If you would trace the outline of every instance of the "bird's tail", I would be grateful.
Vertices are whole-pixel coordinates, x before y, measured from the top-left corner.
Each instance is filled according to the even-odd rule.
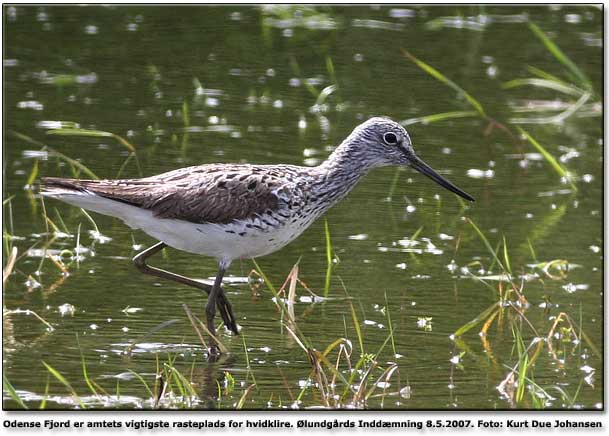
[[[82,181],[77,179],[73,179],[53,177],[43,177],[41,180],[41,189],[40,193],[45,196],[61,199],[62,196],[67,195],[86,195],[87,193],[92,194],[87,191],[82,182],[91,182],[86,180]]]
[[[74,206],[125,220],[129,213],[126,208],[130,207],[125,204],[105,197],[94,191],[97,184],[101,184],[105,181],[75,179],[51,177],[45,177],[41,179],[41,185],[40,194],[47,197],[63,201]]]

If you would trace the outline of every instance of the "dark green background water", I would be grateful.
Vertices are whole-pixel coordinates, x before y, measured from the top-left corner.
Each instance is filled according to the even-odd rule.
[[[403,49],[433,66],[476,97],[489,115],[516,131],[512,119],[535,115],[514,113],[509,106],[574,100],[557,92],[541,88],[501,89],[505,81],[530,76],[529,64],[569,81],[564,68],[526,26],[527,17],[541,27],[591,80],[598,97],[602,84],[602,13],[597,7],[345,7],[275,10],[250,7],[4,7],[4,102],[3,199],[14,198],[4,205],[3,228],[21,255],[37,242],[40,249],[48,239],[41,204],[25,186],[38,159],[38,176],[73,176],[66,162],[36,153],[45,144],[85,165],[100,177],[116,178],[130,152],[115,139],[49,136],[48,121],[65,121],[123,136],[137,146],[137,161],[131,158],[122,169],[122,177],[147,176],[183,166],[216,162],[316,164],[362,120],[378,114],[401,120],[437,113],[470,109],[463,98],[404,58]],[[479,326],[462,337],[467,349],[458,366],[449,360],[462,351],[448,336],[498,300],[490,289],[461,271],[461,266],[486,276],[493,260],[465,216],[477,224],[495,247],[505,236],[515,274],[531,272],[530,241],[539,262],[562,258],[575,265],[561,281],[544,278],[523,284],[530,305],[525,314],[543,337],[560,311],[566,311],[602,353],[603,300],[602,277],[602,118],[579,112],[561,124],[524,125],[533,136],[579,177],[575,194],[528,142],[515,140],[498,128],[485,135],[488,123],[475,117],[407,126],[416,149],[426,161],[478,200],[463,210],[456,197],[411,170],[400,172],[392,199],[387,199],[397,170],[389,167],[372,172],[344,201],[327,214],[333,247],[340,260],[333,274],[328,302],[296,304],[297,326],[319,351],[343,335],[353,341],[355,357],[360,352],[349,303],[357,310],[366,352],[376,353],[389,334],[383,307],[388,306],[394,326],[396,357],[388,344],[378,361],[399,363],[399,375],[388,391],[411,387],[410,397],[371,398],[370,408],[510,408],[496,388],[517,362],[509,318],[491,327],[486,351],[478,335]],[[27,309],[35,311],[56,329],[50,332],[32,316],[12,313],[4,316],[4,374],[26,402],[37,408],[49,377],[42,360],[56,369],[86,397],[77,336],[91,377],[113,394],[119,381],[123,407],[131,407],[150,395],[127,371],[134,370],[152,384],[158,358],[176,357],[176,366],[192,377],[203,401],[194,407],[233,407],[247,385],[257,382],[244,407],[289,407],[310,373],[309,359],[286,332],[266,286],[255,296],[244,279],[253,268],[251,261],[235,262],[230,271],[236,283],[225,285],[243,329],[242,337],[221,336],[232,356],[215,365],[205,363],[203,351],[181,305],[185,303],[201,317],[205,300],[197,291],[141,275],[133,268],[134,245],[149,246],[155,241],[109,217],[93,215],[101,234],[112,239],[103,244],[90,238],[91,224],[78,209],[47,199],[47,213],[56,224],[58,211],[72,237],[55,239],[49,249],[74,249],[80,224],[80,244],[89,249],[78,263],[72,260],[66,280],[48,258],[44,263],[31,252],[20,258],[4,289],[4,310]],[[533,371],[535,382],[557,398],[547,406],[597,408],[603,404],[602,359],[585,344],[560,344],[557,359],[545,347]],[[316,294],[323,294],[326,266],[323,219],[285,249],[257,261],[272,282],[279,287],[298,258],[301,278]],[[155,264],[193,277],[206,278],[215,275],[215,261],[171,250]],[[64,387],[51,379],[47,407],[73,407]],[[216,382],[228,370],[238,386],[218,402]],[[319,108],[304,81],[318,90],[336,83],[337,88]],[[417,239],[422,252],[408,253],[399,242],[423,227]],[[181,321],[140,340],[153,327],[172,318]],[[470,170],[494,170],[491,178],[469,177]],[[121,354],[130,340],[140,344],[130,358]],[[520,322],[526,345],[535,336],[526,323]],[[301,408],[320,404],[313,396],[306,394]],[[429,26],[443,16],[457,26]],[[73,304],[75,314],[62,316],[59,306]],[[574,398],[571,404],[560,397],[557,386]],[[419,318],[430,318],[431,329],[418,326]],[[28,290],[28,275],[42,285]],[[4,407],[16,407],[5,394]],[[8,238],[3,251],[3,266],[7,258]],[[247,370],[244,337],[251,366]],[[142,310],[125,314],[127,306]],[[538,307],[549,299],[550,309]]]

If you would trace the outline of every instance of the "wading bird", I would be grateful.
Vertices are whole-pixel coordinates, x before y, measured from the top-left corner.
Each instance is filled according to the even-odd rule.
[[[374,117],[357,126],[323,163],[313,168],[291,165],[209,164],[184,168],[145,178],[116,180],[83,180],[47,177],[42,180],[42,194],[88,210],[119,218],[132,228],[141,230],[160,241],[132,258],[136,267],[144,273],[195,287],[209,293],[206,308],[206,323],[213,341],[216,333],[214,321],[217,306],[226,328],[238,335],[237,322],[230,304],[221,286],[223,277],[232,260],[259,257],[275,252],[296,238],[321,215],[347,195],[362,177],[375,167],[391,165],[409,166],[427,176],[445,188],[470,201],[475,199],[442,177],[415,154],[409,135],[401,125],[387,118]],[[214,257],[220,265],[213,286],[147,265],[146,260],[167,246],[192,253]]]

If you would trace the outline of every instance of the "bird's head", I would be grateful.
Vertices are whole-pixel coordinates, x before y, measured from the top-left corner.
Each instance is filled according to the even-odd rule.
[[[404,127],[388,118],[380,117],[374,117],[357,126],[345,142],[357,144],[359,151],[363,153],[362,157],[368,160],[375,166],[395,165],[408,166],[427,176],[448,190],[470,201],[474,201],[473,197],[454,185],[439,174],[416,155],[409,135]]]

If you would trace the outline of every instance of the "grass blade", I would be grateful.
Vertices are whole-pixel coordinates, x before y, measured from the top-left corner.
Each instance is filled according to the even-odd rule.
[[[255,383],[249,386],[248,386],[240,398],[236,406],[236,410],[242,409],[245,403],[247,397],[251,391],[256,385]]]
[[[315,103],[315,107],[316,106],[322,105],[331,94],[337,89],[337,85],[330,85],[326,87],[319,93],[319,94]]]
[[[533,66],[527,66],[527,70],[532,74],[540,78],[567,85],[566,84],[566,83],[557,77],[545,71],[540,69]]]
[[[127,369],[128,372],[132,374],[135,378],[137,378],[144,387],[150,396],[151,399],[154,399],[154,395],[152,392],[152,390],[148,384],[144,378],[136,372],[131,369]]]
[[[390,312],[390,306],[388,303],[387,295],[386,291],[384,295],[385,297],[385,307],[387,319],[387,323],[389,330],[389,335],[391,340],[392,348],[394,356],[397,354],[395,345],[393,327]]]
[[[489,241],[483,233],[469,217],[465,219],[470,223],[477,233],[483,242],[489,252],[492,256],[495,262],[497,262],[503,271],[507,271],[505,267],[499,258],[495,249],[491,246]]]
[[[228,348],[220,341],[217,335],[212,334],[212,333],[203,322],[202,322],[194,315],[190,314],[188,318],[194,318],[199,324],[199,325],[211,339],[212,343],[216,345],[222,354],[228,354],[229,352]],[[186,305],[183,305],[188,315],[190,311]]]
[[[494,303],[473,319],[465,324],[455,331],[454,336],[458,337],[464,334],[471,329],[481,322],[489,317],[495,310],[499,310],[499,306],[497,302]]]
[[[117,179],[119,179],[123,171],[127,165],[132,159],[134,156],[136,159],[136,165],[137,163],[137,157],[135,153],[133,152],[129,154],[129,155],[125,160],[119,169],[115,177]]]
[[[531,86],[551,89],[572,96],[579,97],[586,92],[574,86],[557,81],[539,78],[523,78],[521,79],[514,79],[504,83],[500,86],[504,89],[508,89],[525,86]]]
[[[258,264],[255,259],[251,259],[257,271],[262,278],[264,282],[269,289],[273,295],[277,300],[278,304],[282,304],[281,300],[275,287],[263,271]]]
[[[509,258],[508,254],[507,245],[506,239],[504,234],[503,239],[503,252],[505,263],[506,266],[509,273],[511,274],[511,267]]]
[[[573,74],[577,79],[580,85],[584,87],[587,90],[592,90],[592,86],[590,81],[586,75],[570,60],[554,42],[550,40],[544,32],[534,23],[530,22],[529,25],[530,30],[538,37],[551,54]]]
[[[12,400],[16,402],[20,407],[26,410],[28,409],[28,408],[19,396],[14,388],[7,378],[3,373],[3,389],[7,391]]]
[[[95,137],[99,138],[100,137],[111,137],[115,139],[129,150],[132,152],[136,151],[135,147],[129,142],[125,139],[120,136],[113,133],[104,131],[96,130],[73,128],[69,128],[65,129],[52,129],[46,132],[48,135],[61,136],[74,136]]]
[[[308,353],[308,349],[303,343],[297,335],[289,326],[285,325],[285,327],[289,333],[295,341],[300,347],[302,349],[306,352],[304,353]]]
[[[47,374],[47,378],[46,381],[44,394],[39,407],[39,410],[44,410],[46,409],[46,405],[47,399],[49,395],[50,375],[51,374]]]
[[[7,133],[11,136],[12,136],[30,144],[35,145],[41,147],[47,147],[47,145],[28,136],[18,132],[9,130]]]
[[[85,216],[87,218],[94,228],[94,231],[99,234],[100,233],[95,221],[94,220],[86,210],[81,208],[80,210]]]
[[[326,68],[329,76],[332,83],[337,83],[336,78],[334,65],[332,59],[329,55],[326,55],[325,62],[326,60]]]
[[[349,302],[352,318],[354,326],[355,327],[360,347],[361,355],[365,354],[364,353],[363,339],[361,329],[356,312],[351,302]]]
[[[180,319],[170,319],[159,324],[155,326],[150,329],[142,336],[131,341],[130,345],[125,349],[124,354],[130,354],[132,350],[136,345],[138,343],[142,342],[152,335],[158,331],[175,323],[180,322]]]
[[[31,171],[26,183],[27,186],[32,186],[38,176],[39,168],[39,159],[35,159],[34,163],[32,167],[32,171]]]
[[[3,275],[2,280],[3,285],[5,285],[8,279],[11,274],[17,258],[18,250],[16,246],[13,246],[12,248],[5,267],[3,270],[2,275]]]
[[[464,96],[464,97],[468,102],[481,116],[486,117],[485,111],[480,103],[472,96],[461,87],[428,64],[420,60],[407,51],[403,49],[402,51],[406,57],[417,65],[417,66],[437,80],[454,90],[459,94]]]
[[[74,397],[76,402],[84,409],[86,409],[85,405],[69,382],[56,370],[46,362],[42,361],[43,364],[50,373],[62,384],[63,384]]]
[[[519,132],[524,135],[529,142],[541,153],[546,160],[556,172],[560,177],[564,177],[569,183],[574,190],[577,191],[576,185],[572,182],[570,175],[550,153],[540,144],[527,132],[523,128],[517,127]]]
[[[332,251],[332,247],[330,235],[329,226],[327,220],[325,220],[324,223],[325,234],[326,250],[327,266],[325,279],[324,290],[324,297],[328,296],[331,280],[333,266]]]
[[[314,355],[316,359],[322,363],[331,371],[333,375],[341,380],[345,385],[345,391],[347,391],[351,388],[352,380],[347,380],[343,374],[335,368],[325,355],[316,350],[312,349],[309,351]],[[357,371],[353,371],[351,374],[352,379],[357,373]],[[360,369],[357,365],[355,369]],[[364,359],[360,359],[361,362]]]
[[[71,165],[78,168],[92,178],[92,179],[99,180],[99,177],[88,168],[80,162],[65,155],[57,151],[52,149],[49,146],[48,150],[50,155],[57,157],[67,162]]]
[[[188,317],[201,343],[206,350],[208,347],[206,342],[203,337],[200,330],[199,329],[196,325],[195,319],[187,305],[184,303],[182,306]]]
[[[79,338],[78,334],[76,334],[76,342],[79,350],[81,361],[81,365],[83,376],[87,385],[92,393],[94,394],[92,395],[98,396],[98,394],[96,390],[92,384],[88,374],[85,357],[81,347],[80,345]]]
[[[436,122],[453,119],[461,118],[465,118],[478,116],[478,111],[450,111],[441,113],[433,114],[421,117],[412,118],[403,120],[398,122],[404,126],[420,123],[424,125],[430,124]]]
[[[580,109],[588,100],[592,95],[589,93],[585,93],[578,99],[579,100],[568,108],[568,109],[552,118],[552,123],[561,123],[572,115]]]

